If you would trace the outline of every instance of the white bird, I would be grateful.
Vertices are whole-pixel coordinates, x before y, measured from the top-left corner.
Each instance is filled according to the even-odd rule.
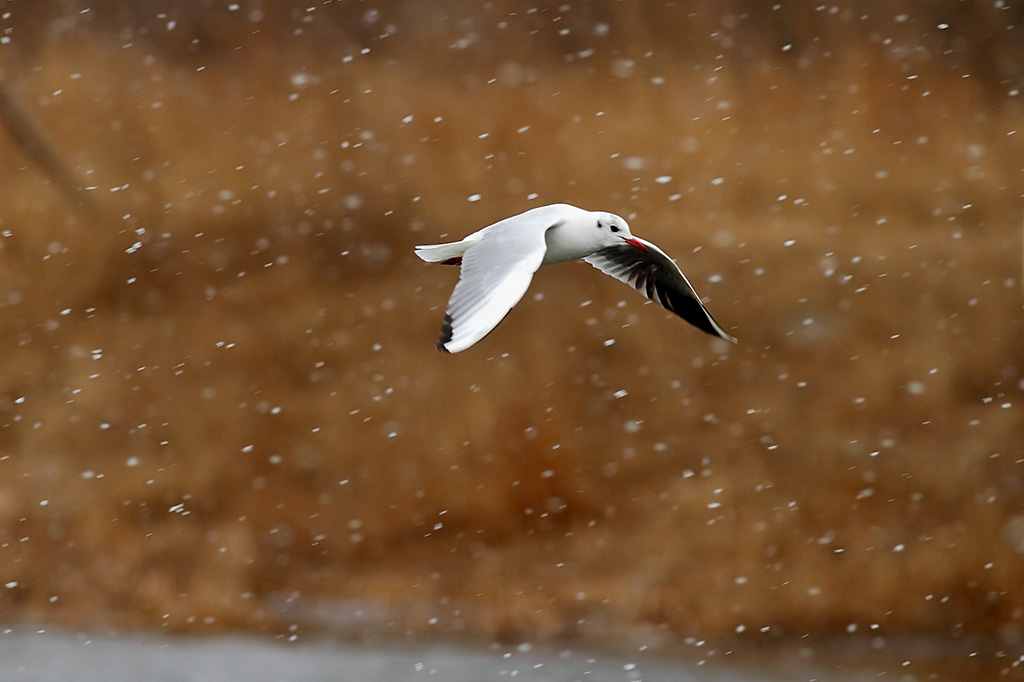
[[[440,351],[453,353],[467,349],[493,330],[525,293],[536,270],[542,265],[581,259],[609,275],[632,286],[639,292],[707,333],[736,342],[712,317],[678,266],[656,245],[631,235],[627,221],[613,213],[588,211],[568,204],[555,204],[536,208],[500,221],[471,234],[458,242],[415,246],[415,252],[423,261],[461,266],[460,277],[449,300],[437,346]]]

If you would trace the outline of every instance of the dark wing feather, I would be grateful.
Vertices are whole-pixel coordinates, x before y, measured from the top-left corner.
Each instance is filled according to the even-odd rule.
[[[635,238],[646,250],[627,243],[603,249],[583,259],[599,270],[633,287],[647,298],[658,303],[708,334],[717,336],[735,343],[736,339],[730,335],[715,321],[677,265],[657,246],[644,240]]]

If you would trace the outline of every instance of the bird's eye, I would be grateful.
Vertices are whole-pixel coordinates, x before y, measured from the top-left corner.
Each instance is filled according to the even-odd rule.
[[[617,225],[613,224],[610,226],[610,230],[613,232],[618,232],[620,228]]]
[[[597,227],[600,229],[603,228],[603,225],[601,221],[598,221],[597,223]]]

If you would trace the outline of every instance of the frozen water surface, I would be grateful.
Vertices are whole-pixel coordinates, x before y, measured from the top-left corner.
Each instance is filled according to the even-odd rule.
[[[284,643],[269,638],[238,636],[194,638],[139,635],[99,636],[41,631],[9,631],[0,637],[0,680],[7,682],[48,682],[54,680],[160,682],[257,682],[341,680],[396,682],[419,680],[444,680],[448,682],[481,682],[506,679],[533,682],[673,681],[678,682],[755,682],[824,679],[842,681],[868,679],[869,673],[775,662],[768,671],[759,666],[731,666],[720,661],[705,664],[676,661],[641,651],[633,655],[599,654],[581,649],[514,646],[471,647],[440,643],[425,645],[363,645],[322,640],[305,643]]]

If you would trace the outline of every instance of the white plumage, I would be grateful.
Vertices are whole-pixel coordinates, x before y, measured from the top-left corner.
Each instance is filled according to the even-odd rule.
[[[542,265],[580,259],[627,284],[707,333],[736,342],[711,316],[684,275],[672,259],[654,244],[632,236],[625,220],[612,213],[587,211],[568,204],[555,204],[532,209],[490,225],[457,242],[417,246],[415,254],[425,261],[461,265],[460,278],[448,302],[438,346],[441,351],[457,352],[467,349],[491,331],[524,295],[536,270]]]

